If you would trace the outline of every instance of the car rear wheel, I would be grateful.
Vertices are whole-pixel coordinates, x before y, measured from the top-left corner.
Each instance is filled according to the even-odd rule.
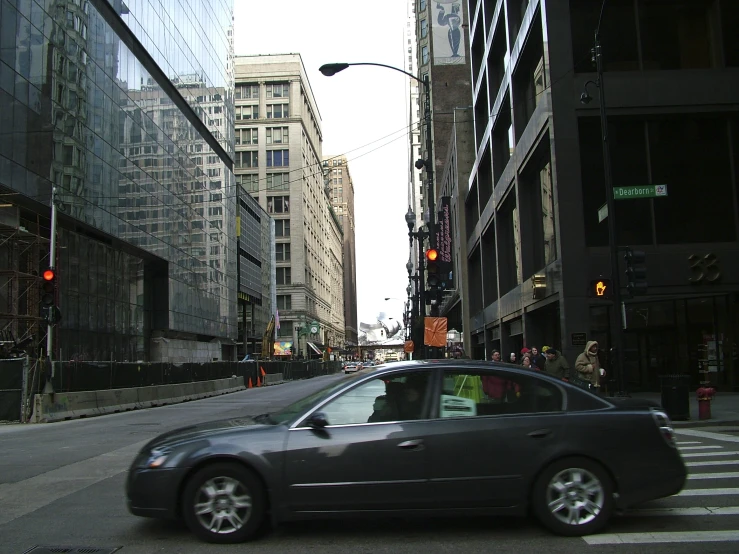
[[[221,463],[205,467],[190,478],[185,487],[182,499],[182,511],[186,522],[191,531],[202,540],[215,543],[236,543],[245,541],[255,536],[264,520],[266,497],[261,481],[248,469],[232,463]]]
[[[537,517],[544,526],[556,534],[567,536],[580,536],[595,533],[602,529],[610,518],[613,508],[613,484],[607,472],[597,463],[589,459],[572,457],[554,462],[539,475],[533,489],[532,507]]]

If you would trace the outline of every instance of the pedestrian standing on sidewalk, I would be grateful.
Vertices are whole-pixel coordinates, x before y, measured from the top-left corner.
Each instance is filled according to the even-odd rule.
[[[570,367],[564,356],[560,354],[555,348],[549,348],[546,353],[547,360],[545,368],[546,372],[565,381],[569,380]]]
[[[601,378],[605,377],[605,372],[600,363],[598,355],[599,345],[597,341],[588,341],[585,348],[584,352],[577,357],[575,364],[575,369],[579,378],[589,382],[591,385],[591,391],[600,394]]]

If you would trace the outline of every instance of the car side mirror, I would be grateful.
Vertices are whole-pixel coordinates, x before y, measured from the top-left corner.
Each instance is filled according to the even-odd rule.
[[[315,412],[308,418],[307,422],[310,427],[314,429],[322,429],[326,427],[329,423],[325,413],[321,412]]]

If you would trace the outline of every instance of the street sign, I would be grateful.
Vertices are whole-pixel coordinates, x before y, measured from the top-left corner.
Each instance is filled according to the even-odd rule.
[[[587,334],[584,332],[577,332],[575,333],[571,333],[571,346],[586,346],[587,340]]]
[[[598,221],[599,223],[606,219],[608,215],[608,208],[607,204],[602,205],[598,210]]]
[[[643,198],[667,197],[667,187],[663,184],[658,185],[645,185],[622,187],[614,187],[613,190],[614,200],[619,200]]]

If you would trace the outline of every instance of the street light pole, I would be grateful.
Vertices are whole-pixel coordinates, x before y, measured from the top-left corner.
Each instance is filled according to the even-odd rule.
[[[611,273],[613,306],[611,312],[611,365],[616,374],[617,390],[614,396],[628,396],[625,372],[623,345],[623,335],[622,331],[625,321],[624,305],[622,300],[618,259],[619,250],[617,240],[617,233],[612,171],[603,71],[603,64],[600,37],[600,19],[594,35],[593,58],[596,64],[597,80],[595,84],[598,88],[600,117],[601,123],[605,189],[606,197]],[[604,0],[602,8],[606,5]]]

